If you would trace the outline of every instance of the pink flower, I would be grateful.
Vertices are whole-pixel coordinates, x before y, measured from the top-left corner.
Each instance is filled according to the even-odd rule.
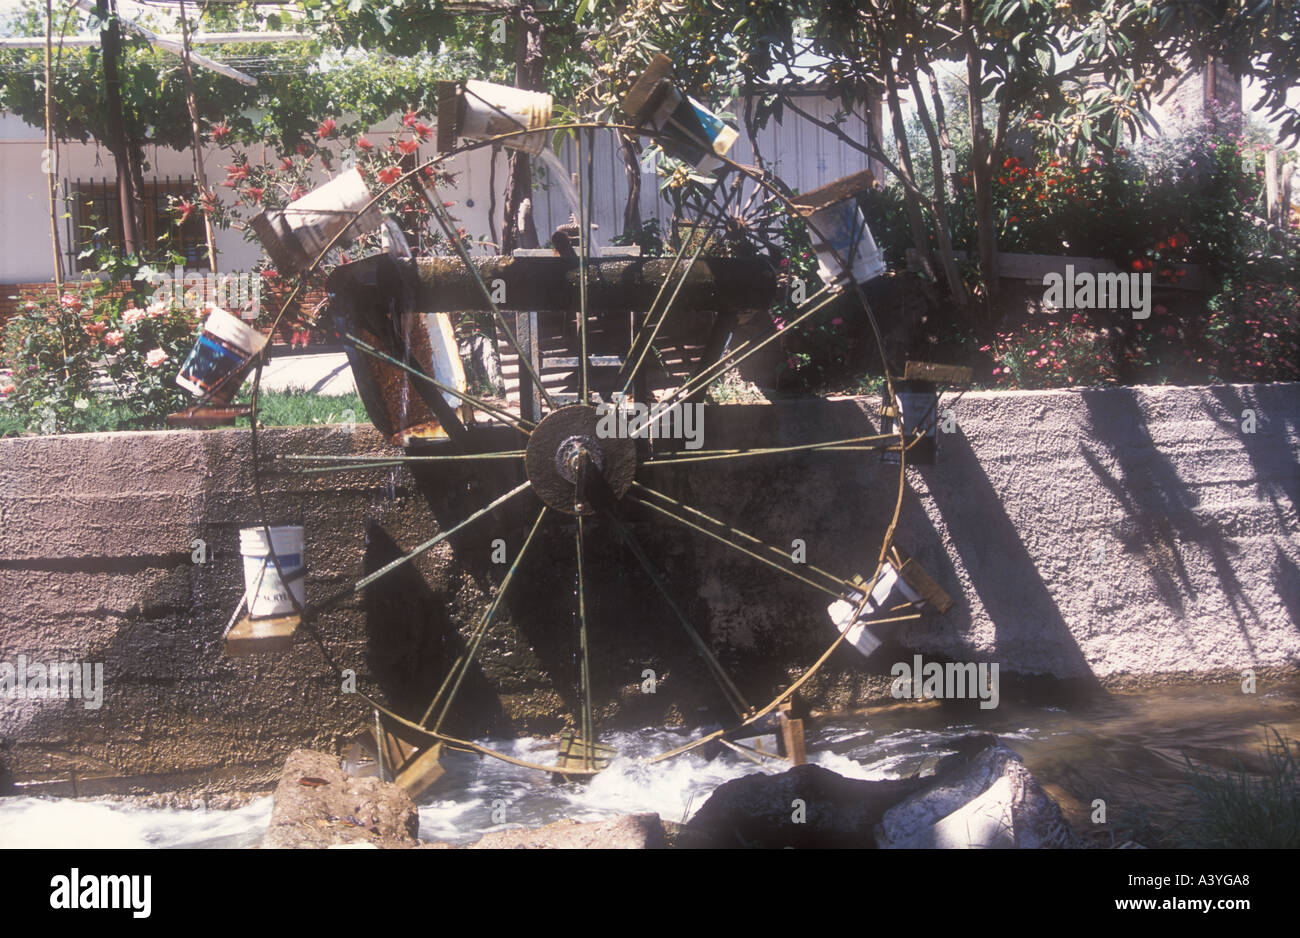
[[[151,368],[157,368],[170,357],[160,348],[155,348],[147,353],[145,361],[147,366]]]
[[[318,126],[317,133],[318,139],[325,139],[334,135],[336,130],[336,121],[332,118],[328,118]]]
[[[131,326],[146,317],[146,311],[134,307],[130,307],[124,311],[122,321],[125,326]]]
[[[80,297],[74,294],[68,293],[64,293],[60,298],[61,305],[68,309],[78,310],[83,306],[82,301]]]
[[[106,334],[103,339],[104,343],[110,347],[116,347],[121,345],[124,339],[123,331],[115,330]]]
[[[16,386],[11,383],[0,387],[0,394],[7,395],[14,393]]]

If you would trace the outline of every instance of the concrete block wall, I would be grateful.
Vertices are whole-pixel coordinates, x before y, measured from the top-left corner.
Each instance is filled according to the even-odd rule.
[[[370,717],[354,696],[343,693],[337,668],[355,670],[358,686],[417,716],[505,572],[491,554],[499,537],[513,559],[539,507],[526,492],[392,576],[322,615],[285,654],[236,659],[223,656],[221,635],[242,589],[236,530],[259,519],[247,430],[0,439],[0,662],[86,660],[104,665],[104,706],[89,710],[79,700],[0,699],[0,781],[44,782],[63,792],[129,791],[247,788],[267,784],[294,747],[336,748]],[[890,664],[915,652],[962,661],[998,661],[1004,675],[1045,676],[1113,687],[1133,680],[1218,679],[1253,669],[1292,669],[1300,662],[1300,384],[965,394],[953,406],[954,432],[941,434],[938,465],[909,468],[898,539],[958,602],[950,613],[906,624],[870,661],[843,647],[805,689],[808,704],[823,709],[865,703],[888,694]],[[871,572],[897,493],[897,473],[872,453],[805,453],[639,470],[638,480],[777,545],[806,542],[809,561],[843,576]],[[681,606],[753,703],[765,703],[823,651],[836,634],[825,613],[827,596],[630,503],[624,516]],[[523,479],[519,466],[502,464],[263,477],[266,515],[274,524],[301,518],[306,527],[310,596],[325,596],[455,523]],[[469,735],[556,732],[577,704],[572,521],[552,516],[518,576],[448,728]],[[587,530],[587,571],[598,719],[636,725],[703,722],[719,714],[720,699],[671,612],[614,534],[596,522]],[[708,408],[704,436],[706,448],[789,444],[867,435],[878,427],[876,400],[848,398]],[[387,452],[372,428],[282,428],[258,434],[263,466],[276,454]],[[660,676],[657,695],[638,693],[645,667]],[[207,563],[193,563],[194,539],[207,544]],[[1253,411],[1254,433],[1243,432],[1244,412]]]

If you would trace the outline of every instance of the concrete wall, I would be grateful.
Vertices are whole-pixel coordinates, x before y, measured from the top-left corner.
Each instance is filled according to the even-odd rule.
[[[341,692],[331,661],[407,714],[418,714],[505,570],[491,557],[493,539],[502,538],[513,558],[537,511],[527,492],[359,597],[327,613],[283,655],[225,658],[220,638],[241,589],[236,529],[257,519],[247,430],[0,439],[0,662],[68,660],[103,662],[107,687],[103,708],[91,711],[75,700],[0,700],[0,777],[65,784],[76,774],[80,791],[243,788],[267,782],[293,747],[334,748],[368,716],[355,698]],[[952,612],[910,623],[869,661],[842,647],[805,690],[814,708],[860,704],[887,694],[889,665],[918,651],[959,660],[998,661],[1004,674],[1042,675],[1108,686],[1180,675],[1206,679],[1300,663],[1300,384],[967,394],[954,405],[955,432],[942,435],[938,465],[910,470],[898,539],[958,601]],[[840,574],[870,573],[892,505],[898,476],[872,453],[822,453],[640,469],[639,480],[778,545],[804,538],[811,562]],[[751,702],[764,704],[835,638],[822,594],[632,505],[625,516],[685,612],[713,644]],[[463,518],[523,478],[514,462],[473,469],[376,470],[264,480],[269,520],[306,519],[310,596],[323,596]],[[555,517],[544,529],[464,690],[465,708],[447,727],[470,735],[556,732],[577,705],[572,522]],[[721,701],[666,605],[608,529],[597,522],[587,529],[589,601],[599,720],[641,724],[708,721]],[[707,448],[836,440],[871,433],[878,423],[871,399],[710,407],[703,440]],[[278,429],[259,434],[263,454],[383,452],[379,436],[367,427]],[[655,668],[661,683],[653,697],[638,692],[643,669]],[[214,552],[203,565],[191,560],[194,537]],[[1254,411],[1255,433],[1241,431],[1247,409]]]

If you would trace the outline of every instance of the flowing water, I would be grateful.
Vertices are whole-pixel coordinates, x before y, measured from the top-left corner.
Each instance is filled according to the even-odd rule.
[[[572,181],[569,171],[553,150],[548,147],[541,151],[540,158],[547,168],[548,181],[556,182],[569,205],[574,218],[577,219],[581,217],[579,194]],[[588,255],[592,257],[600,257],[599,246],[589,234],[588,239]]]
[[[809,760],[850,778],[873,779],[896,778],[927,770],[957,738],[972,732],[995,732],[1024,757],[1026,765],[1060,803],[1078,830],[1087,829],[1094,799],[1105,799],[1116,837],[1176,843],[1192,804],[1185,759],[1205,768],[1232,768],[1240,758],[1248,768],[1260,765],[1267,726],[1292,739],[1300,738],[1300,678],[1246,695],[1235,685],[1172,688],[1048,703],[1015,702],[1005,698],[993,711],[928,703],[904,703],[822,718],[809,725]],[[687,820],[722,782],[764,770],[728,752],[710,760],[697,753],[653,765],[638,761],[702,733],[649,729],[601,736],[622,753],[607,770],[588,783],[563,784],[496,760],[455,753],[447,758],[448,772],[420,807],[421,839],[467,843],[494,829],[538,826],[563,818],[595,820],[630,812],[653,811],[672,821]],[[0,847],[246,847],[258,844],[270,818],[270,795],[230,812],[144,808],[108,801],[81,801],[20,796],[0,799]],[[526,739],[494,744],[510,754],[543,762],[553,757],[553,742]]]

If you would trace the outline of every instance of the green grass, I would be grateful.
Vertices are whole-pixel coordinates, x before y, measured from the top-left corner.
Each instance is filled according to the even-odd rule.
[[[264,393],[259,396],[259,419],[262,426],[299,426],[348,423],[367,424],[369,419],[359,396],[355,394],[325,397],[301,391]],[[133,415],[127,408],[117,405],[97,408],[84,416],[85,426],[81,432],[99,432],[132,429],[164,429],[163,416],[143,420]],[[6,404],[0,402],[0,437],[24,435],[37,432],[35,428],[28,428],[20,416]],[[243,404],[250,400],[250,393],[246,391],[237,398]],[[247,421],[241,419],[239,425],[247,427]]]
[[[1236,768],[1221,771],[1196,767],[1188,760],[1190,788],[1197,807],[1189,825],[1194,846],[1231,849],[1300,848],[1300,742],[1285,739],[1274,729],[1270,728],[1274,739],[1265,739],[1265,764],[1251,772],[1239,763]]]
[[[337,396],[322,396],[303,391],[267,392],[259,394],[258,408],[260,424],[264,426],[297,426],[352,423],[365,424],[369,419],[360,397],[356,393]],[[250,399],[250,394],[246,392],[237,399],[246,404]]]
[[[25,428],[22,420],[12,412],[8,405],[0,405],[0,437],[15,436],[21,435]]]

